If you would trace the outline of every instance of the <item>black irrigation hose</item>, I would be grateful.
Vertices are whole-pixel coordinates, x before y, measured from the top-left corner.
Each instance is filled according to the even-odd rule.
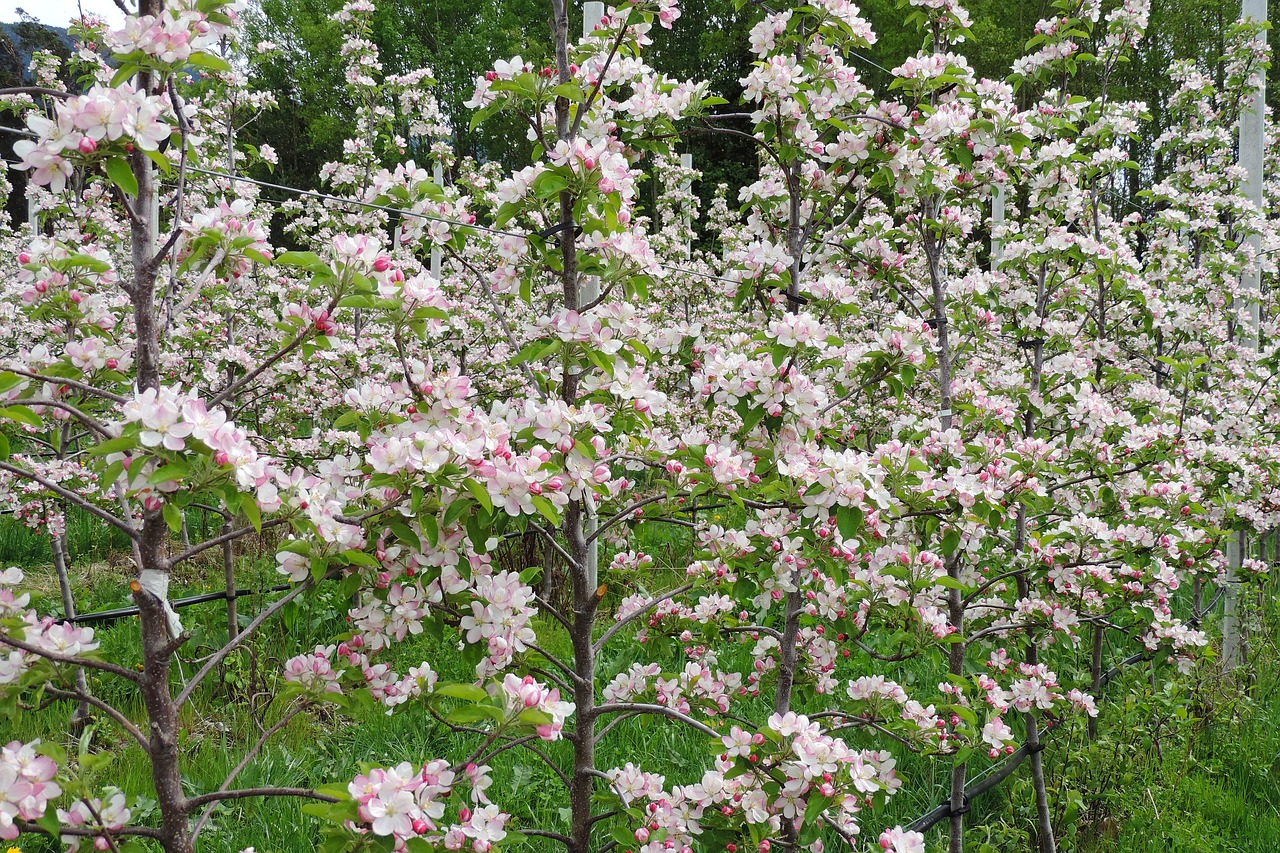
[[[67,621],[79,624],[109,622],[138,615],[139,609],[134,606],[79,615]],[[176,609],[207,602],[227,599],[229,594],[225,591],[209,593],[174,600],[170,603]],[[259,595],[285,591],[294,588],[289,584],[284,584],[262,590],[238,590],[233,594],[234,598],[252,595]]]

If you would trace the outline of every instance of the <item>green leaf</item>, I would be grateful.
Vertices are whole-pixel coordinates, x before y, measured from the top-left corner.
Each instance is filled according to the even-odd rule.
[[[545,171],[532,182],[531,188],[537,197],[545,199],[553,197],[568,188],[569,182],[564,176],[554,171]]]
[[[114,88],[119,86],[135,74],[141,68],[135,63],[122,63],[110,83],[110,87]]]
[[[23,405],[13,405],[5,408],[0,408],[0,419],[7,419],[15,421],[34,428],[40,428],[42,425],[42,421],[31,408]]]
[[[437,684],[434,690],[434,694],[474,702],[480,702],[488,700],[489,696],[484,689],[474,684],[458,683]]]
[[[449,527],[463,515],[471,510],[473,503],[469,498],[456,498],[445,511],[444,522],[444,527]]]
[[[858,531],[862,525],[863,519],[863,514],[860,508],[845,506],[839,506],[836,514],[837,526],[842,537],[847,540],[855,538]]]
[[[411,546],[415,550],[422,551],[421,540],[408,525],[401,521],[391,521],[388,526],[400,541]]]
[[[501,723],[505,720],[506,714],[504,710],[488,704],[476,704],[455,709],[445,716],[449,722],[457,724],[470,724],[487,720]]]
[[[548,342],[541,340],[534,341],[522,348],[511,363],[517,365],[527,361],[539,361],[555,352],[562,346],[563,342],[557,338]]]
[[[181,510],[173,503],[165,502],[162,508],[162,514],[167,525],[172,532],[176,533],[181,530],[183,523],[183,515]]]
[[[256,532],[261,532],[262,526],[261,514],[255,498],[251,495],[246,495],[241,503],[240,510],[246,517],[254,528]]]
[[[0,394],[9,391],[16,387],[24,381],[24,378],[10,372],[0,372]]]
[[[817,817],[821,815],[833,802],[833,798],[812,794],[806,805],[803,824],[809,825],[813,824]]]
[[[154,485],[181,480],[190,473],[187,465],[180,461],[175,461],[155,470],[149,478],[149,482]]]
[[[121,437],[105,441],[89,449],[88,453],[93,456],[104,456],[116,453],[124,453],[134,449],[137,444],[136,438],[132,436],[121,436]]]
[[[369,567],[377,567],[380,565],[375,557],[357,549],[351,549],[343,552],[338,556],[347,562],[348,564]]]
[[[310,270],[314,272],[330,271],[328,266],[315,252],[288,251],[280,254],[276,259],[277,265],[297,267]]]
[[[544,518],[551,523],[558,526],[560,522],[559,514],[554,506],[546,497],[539,495],[532,495],[531,500],[535,507]]]
[[[173,165],[164,154],[159,151],[144,151],[143,153],[167,176],[171,175],[173,171]]]
[[[220,57],[206,52],[195,52],[190,55],[188,63],[194,66],[212,71],[224,73],[228,73],[232,71],[232,67],[227,61]]]
[[[534,726],[548,725],[552,723],[552,717],[544,711],[534,708],[526,708],[517,715],[517,720],[522,723],[527,725]]]
[[[742,418],[743,428],[743,433],[748,433],[755,428],[765,416],[765,410],[761,407],[757,406],[755,407],[750,407],[747,412]]]
[[[434,514],[425,514],[420,517],[419,522],[421,528],[429,543],[433,547],[438,546],[439,540],[439,524]]]
[[[52,837],[57,837],[60,835],[61,825],[55,810],[51,809],[46,809],[46,813],[34,823]]]
[[[133,197],[137,197],[139,190],[138,182],[129,163],[122,157],[112,157],[104,164],[109,179],[127,195]]]
[[[959,528],[953,527],[944,535],[941,545],[941,550],[944,556],[950,557],[955,553],[960,543],[961,535]]]
[[[487,512],[492,513],[493,509],[493,505],[492,500],[486,488],[473,478],[467,477],[463,483],[466,488],[479,503],[484,507]]]

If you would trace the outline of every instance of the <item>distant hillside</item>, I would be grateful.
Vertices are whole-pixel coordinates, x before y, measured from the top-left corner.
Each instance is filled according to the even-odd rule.
[[[74,43],[65,28],[49,26],[34,20],[27,19],[13,23],[0,23],[0,87],[23,85],[31,82],[28,69],[33,53],[39,50],[51,50],[65,59],[71,55]]]

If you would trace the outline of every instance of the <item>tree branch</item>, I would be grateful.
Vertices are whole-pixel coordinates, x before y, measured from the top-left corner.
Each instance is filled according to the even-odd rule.
[[[305,788],[275,787],[263,787],[214,792],[194,797],[187,800],[188,808],[194,808],[208,804],[231,800],[258,797],[295,797],[318,800],[331,803],[340,801],[336,798]]]
[[[648,602],[642,607],[609,627],[593,645],[593,651],[599,652],[608,640],[626,625],[639,618],[661,603],[685,592],[692,588],[694,584],[690,583],[674,589],[655,599]]]
[[[606,521],[598,526],[595,532],[585,539],[588,544],[599,537],[611,527],[631,516],[635,511],[647,505],[670,498],[668,494],[658,494],[635,502],[623,510],[617,513]]]
[[[226,533],[197,544],[170,559],[170,565],[176,565],[202,552],[219,546],[227,542],[235,540],[260,531],[255,527],[246,526]],[[288,522],[292,519],[283,517],[273,519],[263,522],[261,526],[262,531]]]
[[[608,703],[595,708],[594,715],[599,715],[609,713],[624,713],[649,714],[665,716],[678,721],[702,733],[719,739],[722,735],[704,724],[671,708],[662,705],[638,703]]]
[[[78,690],[65,690],[48,685],[44,691],[57,698],[84,702],[102,711],[110,716],[137,741],[144,751],[150,751],[150,744],[139,728],[120,711],[94,695]]]
[[[315,330],[314,324],[299,332],[290,342],[268,358],[260,365],[240,379],[227,386],[210,400],[207,405],[211,407],[218,406],[272,367],[276,363],[285,357],[307,340]],[[340,300],[340,296],[334,295],[322,313],[331,314]]]
[[[266,608],[242,631],[228,643],[210,657],[203,666],[177,696],[174,703],[176,709],[180,709],[203,679],[228,655],[251,635],[269,618],[306,590],[312,586],[312,580],[309,578],[284,596]]]
[[[88,501],[77,494],[37,474],[4,462],[0,461],[0,470],[38,483],[45,488],[111,525],[123,531],[133,540],[139,540],[140,534],[132,526]]]
[[[34,645],[14,638],[4,633],[0,633],[0,644],[21,650],[45,659],[74,666],[95,669],[113,674],[137,683],[140,679],[138,673],[109,662],[88,658],[60,654],[44,650]]]
[[[12,367],[8,367],[3,370],[30,379],[57,385],[62,385],[79,390],[89,395],[103,398],[119,404],[127,403],[127,398],[79,381],[62,377],[51,376],[27,371]]]
[[[289,712],[279,721],[261,734],[257,741],[232,770],[218,789],[219,793],[226,792],[237,777],[261,750],[267,741],[276,733],[283,728],[298,714],[305,709],[306,705],[299,705]],[[216,807],[216,802],[210,802],[192,829],[192,842],[196,840]]]

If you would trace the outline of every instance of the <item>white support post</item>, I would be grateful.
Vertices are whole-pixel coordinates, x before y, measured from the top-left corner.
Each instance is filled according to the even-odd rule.
[[[1254,75],[1257,87],[1250,97],[1248,107],[1242,113],[1240,119],[1239,160],[1247,175],[1243,187],[1244,195],[1260,212],[1263,208],[1263,171],[1265,140],[1265,74],[1260,71]],[[1242,287],[1247,301],[1241,339],[1247,345],[1257,348],[1260,316],[1260,305],[1256,295],[1260,292],[1261,234],[1253,233],[1247,238],[1254,257],[1259,259],[1259,263],[1250,266],[1242,276]],[[1242,0],[1242,19],[1267,21],[1267,0]],[[1267,31],[1263,30],[1259,36],[1265,44]]]
[[[993,271],[998,270],[1003,260],[1003,242],[1002,235],[1004,227],[1005,215],[1006,192],[1004,184],[997,184],[992,197],[991,224],[992,235],[991,240],[990,266]]]
[[[1246,199],[1261,212],[1263,205],[1263,160],[1265,140],[1265,75],[1259,71],[1255,76],[1257,87],[1250,97],[1248,106],[1241,114],[1239,128],[1239,162],[1246,172],[1243,190]],[[1228,570],[1224,595],[1223,640],[1222,660],[1224,669],[1230,670],[1243,663],[1239,616],[1240,596],[1237,577],[1246,549],[1245,533],[1241,531],[1228,546]],[[1255,261],[1242,273],[1241,290],[1245,302],[1242,320],[1238,333],[1240,342],[1247,347],[1258,348],[1260,323],[1261,235],[1254,232],[1247,237]],[[1267,21],[1267,0],[1242,0],[1241,20]],[[1265,30],[1259,36],[1266,42]]]
[[[687,206],[683,222],[686,236],[685,243],[685,258],[692,258],[692,235],[693,229],[692,208]],[[692,154],[683,152],[680,156],[680,164],[683,170],[692,170]],[[692,184],[692,180],[686,177],[682,184],[683,192],[690,193]]]
[[[433,246],[430,257],[430,275],[437,280],[440,279],[442,264],[442,252],[439,247]],[[443,188],[444,184],[444,176],[442,163],[435,163],[433,170],[433,180],[437,186]]]
[[[583,5],[583,37],[588,38],[605,15],[605,4],[599,0],[587,0]]]
[[[605,14],[605,4],[599,0],[587,0],[583,5],[583,14],[582,29],[584,38],[589,37]],[[579,276],[579,307],[589,305],[597,300],[600,294],[598,277],[590,276]]]
[[[1227,553],[1228,569],[1224,594],[1224,604],[1222,628],[1223,636],[1222,664],[1225,670],[1231,670],[1240,664],[1241,648],[1239,610],[1239,591],[1237,575],[1242,565],[1242,558],[1244,547],[1244,531],[1239,531],[1230,535],[1227,544]]]

